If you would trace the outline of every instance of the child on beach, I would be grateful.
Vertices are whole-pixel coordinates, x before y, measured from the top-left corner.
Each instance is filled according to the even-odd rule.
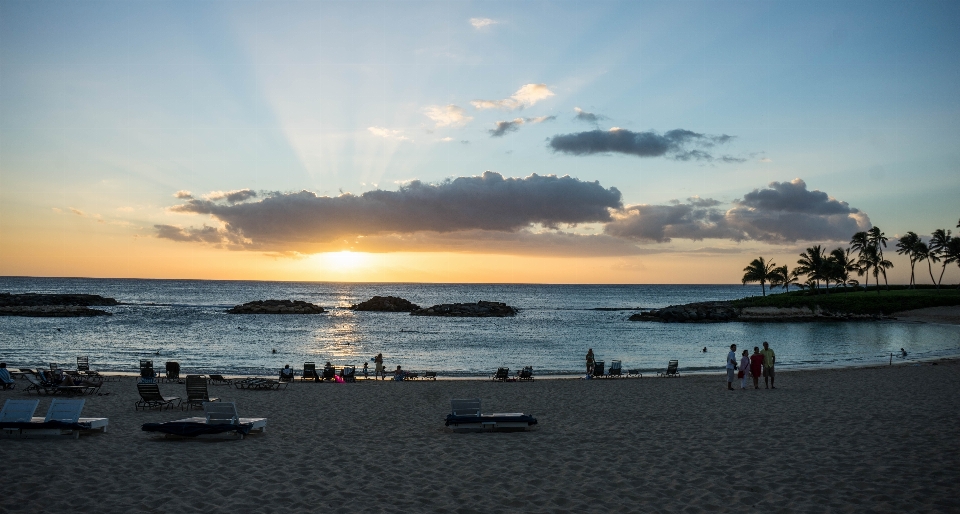
[[[734,379],[736,369],[738,366],[736,358],[736,351],[737,347],[736,344],[732,344],[726,358],[726,370],[727,374],[728,390],[735,390],[732,386]]]
[[[595,360],[594,353],[591,347],[586,354],[586,369],[588,377],[592,375],[594,368],[595,364]]]
[[[740,370],[738,376],[741,380],[741,390],[744,391],[746,390],[746,384],[749,377],[752,371],[750,365],[751,364],[748,350],[744,349],[742,353],[740,364]]]

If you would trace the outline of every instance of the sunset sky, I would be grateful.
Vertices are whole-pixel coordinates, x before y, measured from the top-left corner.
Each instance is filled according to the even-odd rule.
[[[70,2],[0,0],[0,275],[366,281],[598,283],[739,283],[744,265],[759,255],[793,267],[799,251],[810,245],[845,246],[854,232],[878,225],[890,239],[893,282],[906,282],[910,268],[892,245],[908,229],[927,236],[936,228],[960,231],[960,4],[953,2],[558,2],[336,1]],[[944,282],[960,281],[960,268],[948,267]]]

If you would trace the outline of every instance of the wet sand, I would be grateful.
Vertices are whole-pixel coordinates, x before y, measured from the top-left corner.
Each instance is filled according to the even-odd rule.
[[[5,478],[0,480],[1,512],[304,512],[308,511],[461,512],[518,511],[537,512],[630,510],[647,512],[764,511],[816,512],[909,511],[960,511],[960,361],[944,361],[860,369],[781,372],[775,390],[726,391],[723,375],[607,380],[541,380],[530,383],[496,383],[484,381],[374,382],[351,384],[296,383],[283,391],[247,391],[223,385],[210,385],[211,394],[237,403],[241,416],[268,417],[267,432],[240,440],[168,440],[140,430],[140,424],[189,417],[179,411],[134,411],[137,392],[132,378],[106,384],[102,390],[110,395],[88,397],[83,416],[109,416],[109,432],[72,439],[0,439]],[[535,431],[520,433],[453,434],[442,425],[451,398],[482,397],[484,411],[529,412],[540,420]],[[183,384],[160,384],[164,395],[186,396]],[[36,397],[18,390],[0,392],[0,399]],[[51,400],[42,396],[39,412],[44,413]]]

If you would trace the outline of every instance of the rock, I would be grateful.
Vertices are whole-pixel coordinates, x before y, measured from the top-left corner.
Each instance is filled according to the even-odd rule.
[[[421,316],[467,317],[502,317],[515,316],[517,312],[516,308],[507,305],[501,302],[492,302],[480,301],[476,303],[465,303],[441,304],[412,311],[410,315]]]
[[[672,306],[632,315],[628,320],[633,321],[685,322],[724,322],[739,319],[740,313],[738,309],[725,302],[702,302],[683,305]]]
[[[411,312],[421,309],[418,305],[412,303],[405,299],[392,296],[374,296],[373,298],[361,303],[353,305],[349,308],[356,311],[403,312]]]
[[[314,304],[302,301],[280,300],[265,300],[248,302],[242,305],[237,305],[225,312],[235,314],[315,314],[324,313],[325,311],[322,307]]]
[[[0,293],[0,307],[56,306],[114,306],[120,303],[116,300],[98,295],[86,294],[49,294],[27,293],[22,294]]]
[[[0,316],[54,317],[76,317],[109,316],[113,314],[99,309],[91,309],[84,306],[62,305],[29,305],[27,306],[0,306]]]

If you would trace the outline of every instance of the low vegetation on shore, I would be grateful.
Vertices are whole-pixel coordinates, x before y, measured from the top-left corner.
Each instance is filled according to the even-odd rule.
[[[934,286],[920,286],[914,290],[906,286],[890,286],[879,295],[874,292],[875,286],[865,291],[862,287],[855,291],[851,289],[845,291],[841,289],[830,294],[812,295],[804,291],[798,291],[758,297],[749,297],[730,302],[732,306],[738,308],[757,307],[800,308],[804,307],[814,310],[818,307],[824,310],[860,315],[890,315],[897,312],[922,308],[960,305],[960,290],[948,289],[937,291]]]

